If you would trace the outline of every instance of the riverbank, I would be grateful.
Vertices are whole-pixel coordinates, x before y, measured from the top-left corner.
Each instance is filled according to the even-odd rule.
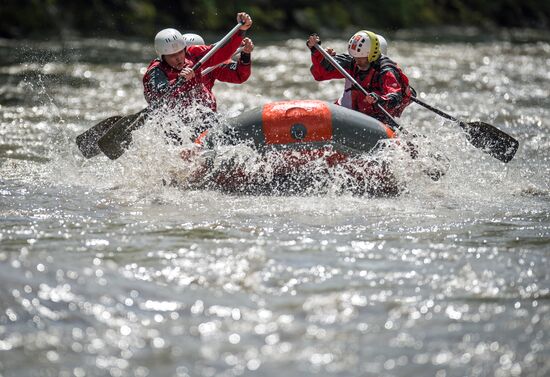
[[[0,14],[2,18],[0,25],[0,37],[21,38],[44,36],[67,38],[67,36],[92,37],[150,36],[166,25],[188,29],[220,31],[227,29],[231,24],[237,11],[245,11],[253,15],[255,32],[294,32],[307,33],[315,30],[342,31],[366,27],[376,29],[398,30],[416,28],[444,27],[450,25],[461,27],[475,26],[487,31],[500,27],[511,28],[531,28],[546,30],[550,27],[550,6],[549,2],[496,0],[487,3],[479,2],[418,0],[414,1],[400,0],[381,2],[349,3],[333,0],[316,3],[305,1],[280,3],[272,0],[267,0],[259,4],[247,4],[236,10],[234,4],[218,0],[206,2],[197,1],[168,3],[152,0],[141,0],[130,2],[87,2],[78,0],[69,2],[54,0],[46,2],[27,2],[23,4],[13,0],[7,0],[0,5]]]

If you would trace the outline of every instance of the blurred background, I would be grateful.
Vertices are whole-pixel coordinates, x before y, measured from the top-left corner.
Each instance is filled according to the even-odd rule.
[[[176,1],[154,0],[74,0],[70,1],[52,0],[2,0],[0,7],[0,38],[67,37],[150,37],[159,29],[170,26],[186,30],[208,30],[213,32],[222,31],[232,24],[236,11],[245,11],[253,15],[255,33],[267,32],[300,33],[315,31],[329,33],[350,33],[359,27],[394,31],[399,29],[428,28],[453,26],[470,26],[489,31],[505,28],[549,29],[550,25],[550,1],[532,0],[493,0],[489,1],[469,0],[394,0],[376,1],[326,0],[322,1],[300,0],[265,0],[247,1],[225,0],[182,0]]]

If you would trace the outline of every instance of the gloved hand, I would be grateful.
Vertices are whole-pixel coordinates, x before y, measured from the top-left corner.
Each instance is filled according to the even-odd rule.
[[[314,48],[315,43],[321,45],[321,40],[318,34],[314,33],[310,35],[306,41],[306,43],[307,47],[311,49]]]
[[[382,98],[378,95],[375,93],[369,93],[369,95],[365,96],[365,102],[370,105],[372,105],[383,102],[382,101]]]
[[[186,80],[184,81],[188,81],[195,77],[195,73],[193,69],[189,67],[186,67],[181,70],[179,74],[179,77],[182,77]]]
[[[250,54],[254,48],[254,45],[251,39],[247,37],[245,38],[244,38],[242,43],[241,44],[242,48],[242,52],[247,53],[245,54]]]
[[[252,25],[252,20],[250,16],[247,13],[243,12],[239,12],[241,13],[237,13],[237,21],[239,22],[243,22],[243,24],[240,28],[240,30],[248,30]]]

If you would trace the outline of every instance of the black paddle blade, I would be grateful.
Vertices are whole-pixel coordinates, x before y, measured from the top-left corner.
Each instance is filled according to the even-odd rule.
[[[116,122],[122,118],[122,116],[114,116],[104,120],[93,126],[86,131],[76,137],[76,143],[83,156],[86,158],[90,158],[95,156],[101,153],[98,145],[98,141]]]
[[[132,140],[132,136],[131,133],[142,126],[145,120],[145,110],[138,112],[138,113],[123,117],[119,120],[99,139],[98,144],[101,151],[111,159],[114,160],[118,159],[125,152]]]
[[[516,139],[495,127],[489,124],[482,122],[471,122],[466,124],[462,123],[461,124],[467,134],[468,139],[472,145],[484,151],[494,157],[505,163],[509,162],[513,158],[517,151],[519,146],[519,142]]]

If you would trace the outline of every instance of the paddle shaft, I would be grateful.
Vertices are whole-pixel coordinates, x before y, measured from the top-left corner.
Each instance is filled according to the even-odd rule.
[[[351,75],[326,51],[317,43],[313,46],[323,55],[325,59],[329,61],[336,69],[358,89],[366,96],[370,95]],[[377,108],[389,119],[394,127],[400,130],[403,130],[401,126],[397,122],[379,103],[376,103]]]
[[[241,21],[234,28],[230,30],[228,34],[217,43],[216,44],[207,54],[194,65],[192,69],[195,71],[199,69],[206,61],[210,59],[210,57],[214,54],[229,41],[234,34],[239,31],[240,27],[245,23]]]
[[[222,47],[230,40],[235,33],[239,31],[240,27],[245,23],[241,21],[230,30],[228,34],[215,44],[211,50],[192,67],[192,70],[195,71],[199,70],[202,66],[207,61]],[[178,87],[186,80],[182,77],[179,77],[176,82],[171,89],[163,94],[160,98],[163,98],[174,91]],[[217,67],[217,66],[213,67],[209,67],[213,69]]]
[[[462,123],[460,120],[436,108],[435,108],[413,96],[411,96],[411,100],[415,102],[429,110],[449,120],[456,122]]]
[[[219,67],[226,63],[221,63],[207,68],[202,72],[203,77],[205,75],[206,75]],[[233,55],[233,57],[238,54],[243,50],[243,47],[239,47],[235,52]]]

